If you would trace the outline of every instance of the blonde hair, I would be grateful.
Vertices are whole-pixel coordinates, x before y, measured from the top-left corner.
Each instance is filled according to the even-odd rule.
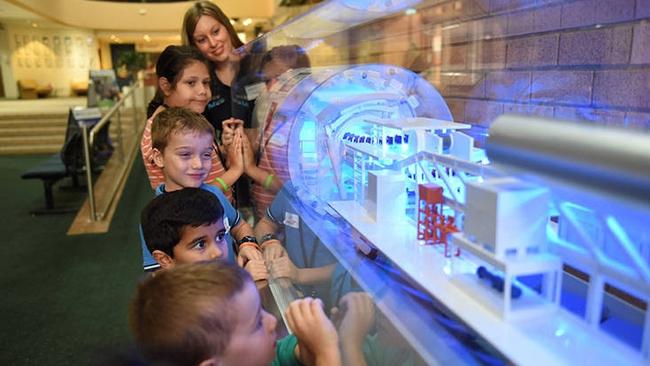
[[[137,288],[129,310],[129,321],[132,333],[140,351],[149,362],[170,365],[196,365],[203,361],[222,354],[229,343],[236,324],[232,320],[237,309],[232,309],[232,299],[242,291],[247,283],[252,283],[252,279],[246,271],[235,265],[219,261],[210,261],[177,266],[171,269],[158,272],[141,283]]]
[[[179,131],[190,133],[205,134],[210,134],[214,140],[215,132],[214,127],[210,124],[204,116],[186,108],[176,107],[172,107],[164,110],[157,115],[153,121],[151,133],[152,139],[152,148],[156,149],[163,153],[168,144],[171,135]]]

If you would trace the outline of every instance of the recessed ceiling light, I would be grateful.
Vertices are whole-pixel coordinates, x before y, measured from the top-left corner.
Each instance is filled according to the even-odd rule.
[[[245,27],[246,26],[250,25],[252,23],[252,19],[251,18],[247,18],[242,21],[242,23]]]
[[[143,16],[147,14],[147,10],[145,8],[141,8],[141,10],[140,8],[138,12],[139,14],[139,15]]]

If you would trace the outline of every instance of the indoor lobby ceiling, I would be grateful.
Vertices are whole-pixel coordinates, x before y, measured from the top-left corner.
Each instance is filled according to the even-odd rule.
[[[159,3],[95,1],[89,0],[0,0],[0,30],[6,25],[47,29],[84,29],[93,31],[99,40],[109,43],[135,43],[145,48],[159,48],[166,44],[179,43],[183,15],[186,9],[191,6],[192,1],[179,1]],[[213,2],[220,6],[230,18],[235,28],[242,35],[254,35],[271,29],[276,19],[283,21],[296,14],[283,14],[283,8],[276,7],[281,1],[273,0],[221,0]]]
[[[178,32],[182,22],[182,15],[192,2],[186,1],[181,1],[158,3],[94,1],[86,0],[0,0],[0,23],[26,23],[35,27],[69,27],[111,32]],[[212,1],[220,6],[228,16],[234,19],[250,19],[244,24],[236,25],[237,29],[248,26],[253,27],[260,23],[269,22],[276,10],[276,0],[246,0],[228,1]]]

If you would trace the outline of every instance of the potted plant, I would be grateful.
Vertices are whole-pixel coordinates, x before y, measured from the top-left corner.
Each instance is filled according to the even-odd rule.
[[[133,51],[129,51],[120,54],[118,61],[118,70],[117,68],[118,77],[125,79],[131,77],[131,76],[135,79],[137,79],[137,73],[142,70],[146,67],[146,58],[144,54]]]

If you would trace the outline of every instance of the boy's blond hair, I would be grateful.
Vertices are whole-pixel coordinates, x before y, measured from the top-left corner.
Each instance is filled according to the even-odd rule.
[[[215,131],[214,127],[210,124],[204,116],[191,110],[186,108],[173,107],[166,109],[158,114],[153,121],[151,133],[152,137],[152,148],[156,149],[163,153],[169,142],[171,135],[178,132],[202,134],[210,134],[214,140]]]
[[[129,310],[129,323],[137,345],[145,358],[154,364],[177,365],[197,365],[203,361],[222,354],[229,343],[232,333],[237,325],[232,320],[237,309],[233,309],[231,302],[236,294],[242,291],[248,281],[252,284],[252,279],[246,271],[235,265],[219,261],[211,261],[176,266],[148,278],[138,286]]]

